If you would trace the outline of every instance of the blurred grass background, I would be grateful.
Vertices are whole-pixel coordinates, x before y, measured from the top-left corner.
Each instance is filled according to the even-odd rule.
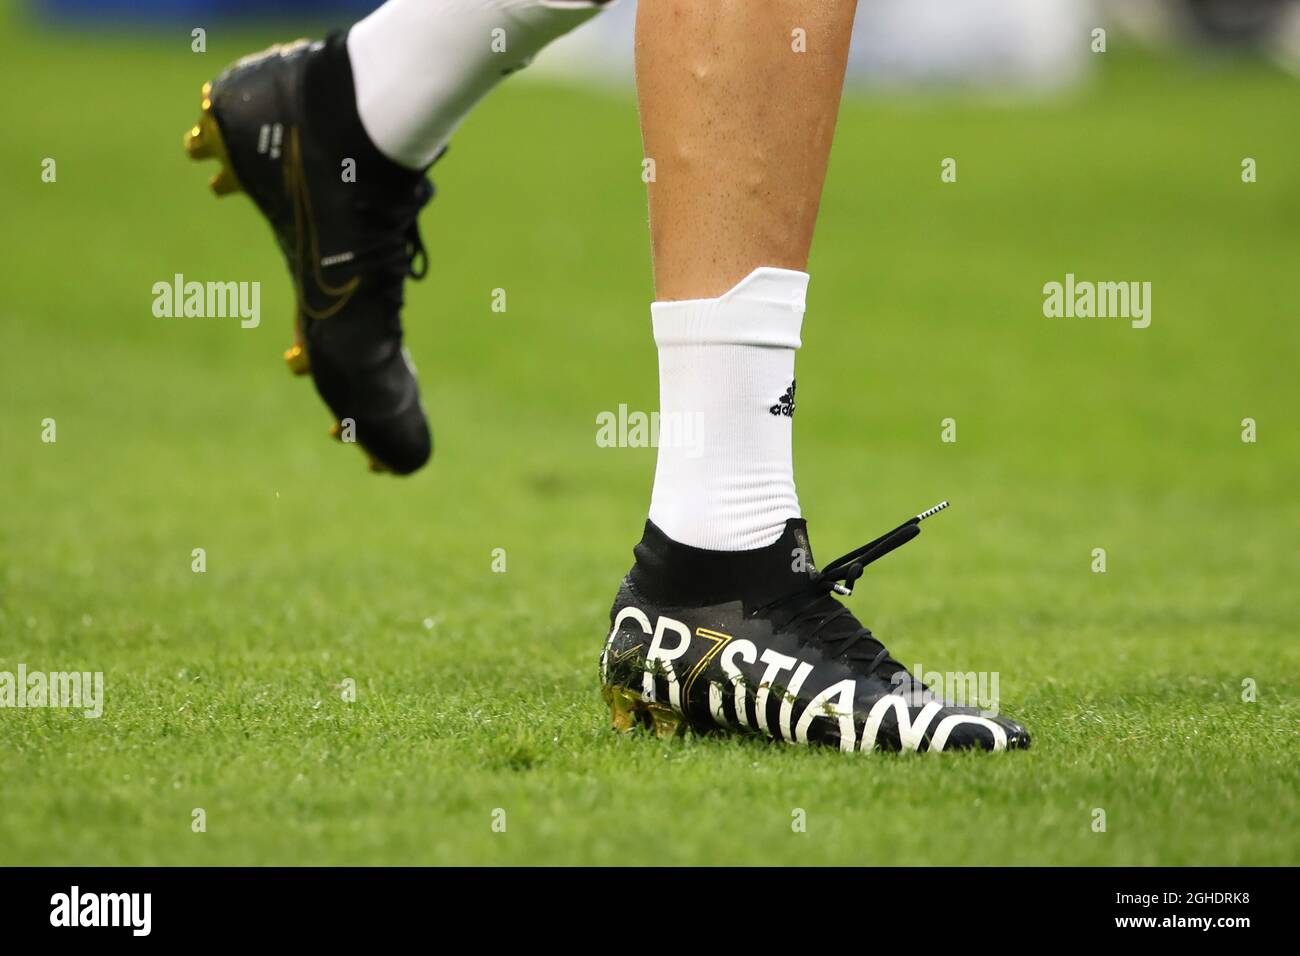
[[[933,670],[999,670],[1004,708],[1034,731],[1035,750],[1003,759],[845,757],[731,741],[658,742],[609,736],[595,684],[609,604],[645,517],[655,452],[595,446],[597,412],[658,403],[639,136],[631,91],[513,78],[471,118],[434,174],[441,193],[422,220],[432,275],[408,289],[407,329],[438,443],[433,466],[410,481],[369,476],[358,453],[327,440],[328,417],[309,386],[283,371],[293,297],[270,235],[243,196],[216,201],[179,147],[203,83],[234,57],[321,24],[210,30],[206,55],[190,52],[188,32],[102,35],[35,26],[3,7],[0,49],[11,91],[3,108],[0,336],[0,669],[104,670],[107,710],[99,722],[61,711],[0,711],[0,863],[1296,863],[1297,859],[1297,503],[1296,264],[1300,257],[1296,81],[1252,59],[1154,55],[1114,44],[1083,88],[1017,105],[951,94],[845,100],[814,252],[799,383],[796,459],[802,504],[824,561],[946,496],[955,504],[918,543],[873,570],[851,604],[903,661]],[[1041,286],[1070,271],[1082,279],[1151,281],[1153,324],[1043,318]],[[189,279],[262,282],[262,324],[152,317],[152,285],[180,272]],[[941,158],[958,159],[958,183],[939,182]],[[791,808],[808,810],[808,834],[790,833]],[[1241,183],[1242,157],[1258,160],[1259,182]],[[208,573],[190,573],[193,547],[207,549]],[[190,832],[192,808],[208,810],[208,833]],[[510,814],[507,835],[489,830],[494,807]],[[941,419],[957,420],[957,443],[939,442]],[[1257,419],[1258,443],[1240,441],[1242,418]],[[1089,572],[1095,547],[1108,550],[1107,574]],[[57,444],[39,441],[44,417],[57,419]],[[1094,807],[1107,809],[1108,833],[1090,832]],[[338,699],[344,677],[359,684],[355,705]],[[1258,681],[1258,703],[1240,701],[1242,679]],[[41,182],[42,158],[57,159],[57,183]],[[507,550],[508,573],[490,573],[496,547]],[[508,312],[490,311],[494,288],[507,290]]]

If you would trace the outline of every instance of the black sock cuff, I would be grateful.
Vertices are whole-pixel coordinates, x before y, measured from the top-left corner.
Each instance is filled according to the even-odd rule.
[[[633,586],[655,602],[680,606],[704,606],[739,599],[747,603],[771,601],[804,585],[815,571],[805,523],[801,517],[787,520],[782,536],[770,545],[747,551],[717,551],[697,548],[674,541],[652,522],[647,520],[642,540],[634,548],[636,563],[631,574]]]

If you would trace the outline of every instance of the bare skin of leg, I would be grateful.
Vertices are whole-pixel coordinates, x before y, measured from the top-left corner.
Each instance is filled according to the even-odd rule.
[[[654,160],[654,180],[647,186],[656,296],[660,301],[717,297],[761,265],[805,271],[841,95],[857,0],[639,0],[636,29],[636,78],[645,157]]]

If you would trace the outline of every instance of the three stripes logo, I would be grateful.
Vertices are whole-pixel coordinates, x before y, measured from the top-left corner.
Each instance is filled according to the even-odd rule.
[[[796,381],[792,380],[791,384],[777,402],[768,409],[773,416],[778,416],[793,417],[795,410],[795,397]]]

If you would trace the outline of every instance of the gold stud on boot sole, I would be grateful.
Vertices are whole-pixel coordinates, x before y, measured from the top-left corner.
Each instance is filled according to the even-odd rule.
[[[620,733],[627,733],[639,726],[649,729],[657,738],[662,739],[685,735],[686,724],[681,715],[662,703],[646,701],[637,693],[627,688],[607,685],[602,688],[602,694],[610,709],[613,728]]]
[[[301,344],[295,344],[283,353],[284,360],[292,374],[298,376],[310,374],[310,361],[306,350]]]
[[[310,362],[305,343],[305,337],[302,330],[302,323],[301,312],[297,312],[294,319],[293,344],[284,353],[284,359],[291,373],[297,376],[310,374]]]
[[[183,135],[183,143],[187,154],[193,160],[217,159],[221,169],[210,179],[209,186],[216,195],[221,196],[243,190],[234,172],[219,128],[212,113],[211,83],[204,83],[201,94],[201,111],[199,121]]]
[[[391,470],[363,448],[360,448],[367,458],[368,469],[373,473],[387,473]],[[343,435],[344,429],[342,422],[337,422],[330,427],[329,432],[330,437],[336,441],[343,443],[355,443],[354,439],[345,440]]]

